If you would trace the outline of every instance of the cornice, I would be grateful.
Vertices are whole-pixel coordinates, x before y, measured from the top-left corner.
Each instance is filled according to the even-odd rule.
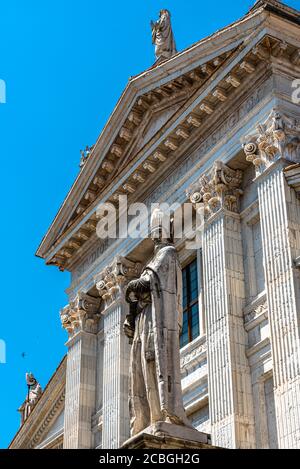
[[[157,174],[168,162],[170,156],[176,157],[182,146],[187,144],[195,132],[211,115],[215,115],[218,110],[236,89],[240,87],[245,78],[255,73],[260,62],[271,62],[271,57],[280,54],[285,54],[292,61],[296,60],[297,50],[292,46],[283,44],[281,48],[282,41],[271,37],[263,37],[253,41],[226,59],[208,79],[200,88],[195,90],[192,96],[187,102],[174,116],[146,145],[136,156],[134,160],[128,164],[128,171],[122,176],[118,174],[120,185],[116,187],[115,178],[107,188],[101,191],[102,201],[108,201],[116,205],[115,198],[117,194],[131,195],[138,192],[140,186],[153,174]],[[46,263],[58,265],[62,269],[66,268],[75,251],[87,241],[94,232],[97,222],[96,213],[96,207],[99,202],[98,196],[71,226],[54,244],[48,253],[46,259]],[[89,190],[86,195],[93,197],[93,192]],[[231,71],[224,75],[223,71],[231,68]]]
[[[102,161],[106,151],[105,148],[111,139],[111,129],[114,129],[116,133],[120,130],[120,122],[123,126],[124,112],[124,108],[129,113],[136,97],[147,91],[146,86],[156,87],[157,81],[161,80],[170,81],[171,77],[176,78],[186,72],[192,72],[194,75],[193,69],[198,66],[207,62],[220,55],[227,43],[227,48],[233,48],[243,41],[246,36],[254,28],[258,28],[261,22],[265,20],[264,16],[254,12],[231,24],[211,35],[199,41],[162,64],[158,66],[152,67],[139,75],[131,78],[120,98],[112,114],[94,146],[83,171],[80,172],[70,191],[37,251],[38,256],[45,257],[44,252],[50,242],[54,242],[50,235],[53,234],[54,228],[56,232],[63,215],[74,202],[78,200],[79,192],[84,184],[83,180],[86,180],[94,174],[95,168]],[[235,29],[238,28],[238,36]]]
[[[10,449],[35,448],[40,443],[50,424],[55,421],[64,405],[65,385],[66,361],[66,356],[65,356],[48,383],[40,399],[26,420],[13,439],[9,446]]]

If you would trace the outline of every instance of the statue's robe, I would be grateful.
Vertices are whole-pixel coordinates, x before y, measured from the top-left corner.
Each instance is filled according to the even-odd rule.
[[[171,244],[159,249],[154,258],[147,266],[139,279],[129,284],[129,289],[135,294],[138,301],[137,312],[135,320],[135,329],[131,353],[130,380],[130,406],[132,435],[136,434],[152,424],[158,422],[167,422],[182,425],[189,425],[183,408],[180,369],[179,335],[182,322],[182,274],[175,248]]]
[[[165,12],[155,24],[152,30],[152,41],[155,46],[155,52],[157,60],[167,59],[175,55],[177,51],[174,37],[171,25],[170,14]]]

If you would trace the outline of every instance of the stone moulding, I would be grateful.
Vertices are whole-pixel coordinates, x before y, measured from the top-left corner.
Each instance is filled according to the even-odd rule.
[[[93,333],[97,333],[97,327],[100,316],[100,307],[101,299],[81,292],[79,292],[74,300],[68,305],[60,311],[60,315],[62,326],[66,330],[71,338],[76,332],[83,331]]]
[[[180,186],[187,187],[189,181],[194,179],[193,173],[199,170],[210,156],[215,147],[217,151],[233,131],[238,123],[242,121],[252,112],[256,105],[260,103],[270,91],[271,82],[268,80],[259,85],[254,93],[247,97],[247,99],[239,106],[235,110],[233,114],[228,114],[222,125],[216,128],[200,145],[197,149],[174,170],[166,176],[157,189],[149,196],[142,198],[143,203],[148,207],[157,202],[163,197],[172,201],[172,203],[178,200],[178,196],[173,194],[173,190],[174,186]],[[106,262],[101,263],[100,268],[97,264],[96,260],[105,254],[109,260],[113,257],[113,253],[120,247],[119,240],[113,240],[107,239],[99,246],[95,247],[95,236],[85,245],[87,250],[84,257],[76,261],[75,257],[68,267],[73,270],[72,279],[72,285],[68,292],[71,297],[80,287],[81,281],[88,274],[91,283],[94,283],[93,277],[98,271],[102,269]],[[203,160],[199,160],[199,155],[207,155]],[[189,192],[187,196],[189,199]]]
[[[140,275],[142,267],[141,263],[136,263],[129,260],[121,256],[117,256],[111,265],[105,268],[100,274],[95,277],[95,284],[100,296],[104,301],[106,306],[115,299],[116,299],[121,292],[121,290],[126,284],[130,280],[136,278]]]
[[[21,427],[10,444],[9,449],[17,448],[18,449],[35,448],[42,440],[48,429],[58,416],[64,405],[65,397],[65,384],[66,362],[66,356],[65,356],[50,380],[44,391],[42,398],[37,403],[29,417]]]
[[[256,131],[243,138],[243,146],[246,157],[246,160],[254,164],[257,176],[261,174],[278,159],[282,158],[291,163],[300,163],[300,120],[291,118],[284,114],[278,109],[273,109],[266,121],[258,125]]]
[[[226,67],[229,71],[230,66],[235,70],[238,66],[239,81],[242,83],[252,70],[257,68],[267,47],[267,43],[271,45],[271,49],[277,56],[277,50],[281,42],[280,40],[265,36],[251,46],[247,45],[242,53],[239,51],[232,52],[233,56],[224,60],[213,72],[216,82],[215,88],[210,91],[199,89],[199,95],[203,97],[202,100],[193,96],[192,101],[190,99],[190,114],[181,116],[183,120],[178,119],[177,125],[167,129],[163,139],[153,150],[145,160],[141,162],[141,172],[139,167],[136,167],[137,171],[144,173],[145,167],[156,173],[161,167],[161,165],[167,164],[168,154],[171,152],[175,153],[180,151],[180,147],[192,137],[195,129],[189,116],[193,114],[200,122],[204,116],[208,117],[207,109],[213,117],[218,110],[217,102],[221,106],[223,101],[214,96],[221,96],[220,91],[224,80],[227,98],[234,93],[237,88],[237,80],[226,81],[226,78],[236,76],[237,72],[232,73],[232,69],[227,75],[224,71]],[[74,235],[82,244],[87,241],[78,237],[81,231],[85,231],[90,238],[94,231],[86,228],[82,218],[87,219],[87,215],[94,216],[95,200],[89,207],[80,218],[76,220],[78,228],[78,236],[73,234],[71,238],[68,237],[69,229],[63,234],[64,242],[64,247],[55,249],[51,255],[47,256],[47,263],[57,264],[62,270],[67,266],[76,250],[70,246],[69,241],[72,244]],[[292,60],[295,52],[295,47],[288,44],[287,47],[280,47],[287,60]],[[131,187],[135,186],[138,189],[139,184],[144,184],[135,181],[136,186],[132,184],[132,176],[130,173],[127,178],[122,179],[122,186]],[[164,153],[165,161],[153,158],[158,154]],[[163,142],[170,142],[167,148]],[[183,136],[182,131],[183,126],[186,130]],[[271,152],[272,148],[267,149]],[[256,50],[260,51],[259,55]],[[240,57],[239,62],[237,57]]]
[[[230,212],[238,213],[239,205],[239,199],[243,192],[240,188],[243,177],[243,172],[239,170],[234,170],[229,167],[220,161],[216,161],[210,171],[206,174],[200,177],[199,181],[192,186],[187,192],[187,194],[190,198],[191,203],[195,204],[197,209],[197,203],[203,203],[205,218],[208,219],[221,210],[224,209]]]

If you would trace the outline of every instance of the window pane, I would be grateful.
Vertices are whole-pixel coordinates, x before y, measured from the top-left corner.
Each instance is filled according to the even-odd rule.
[[[190,264],[182,271],[183,279],[183,307],[184,311],[183,320],[183,328],[182,333],[180,339],[180,346],[182,347],[188,344],[190,341],[195,339],[200,333],[199,322],[198,290],[197,262],[197,259]]]
[[[197,264],[195,260],[189,267],[190,271],[189,270],[190,287],[189,285],[190,297],[190,301],[197,299],[198,295],[198,285],[197,268]]]
[[[199,324],[199,310],[198,303],[193,306],[191,311],[192,335],[192,340],[193,340],[198,336],[199,336],[200,331]]]
[[[183,308],[184,310],[187,306],[187,300],[188,302],[187,293],[188,295],[187,288],[187,273],[186,269],[184,269],[182,274],[183,278]]]

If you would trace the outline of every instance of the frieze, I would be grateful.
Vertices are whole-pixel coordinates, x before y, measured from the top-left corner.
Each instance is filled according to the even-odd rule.
[[[196,364],[197,362],[203,358],[203,353],[204,355],[207,351],[207,345],[206,341],[201,340],[199,344],[186,351],[186,353],[182,354],[180,362],[181,367],[182,371],[186,371],[186,369],[190,367],[192,364]]]

